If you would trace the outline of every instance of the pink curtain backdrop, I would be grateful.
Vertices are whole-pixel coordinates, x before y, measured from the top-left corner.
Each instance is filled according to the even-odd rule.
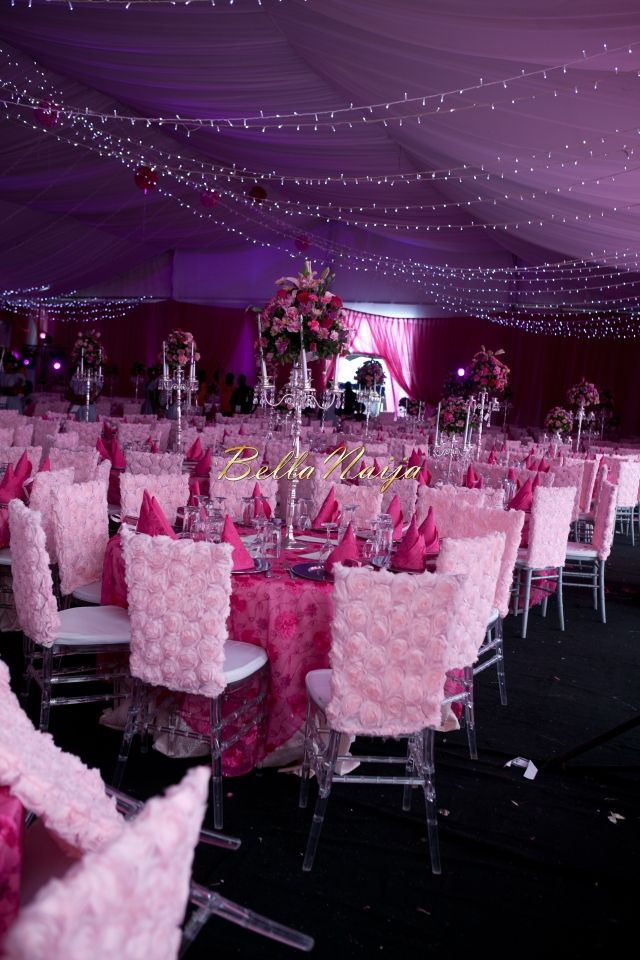
[[[347,311],[347,319],[354,332],[353,350],[383,357],[403,393],[435,405],[441,397],[441,384],[448,373],[467,363],[478,348],[505,349],[505,360],[512,371],[513,409],[509,420],[520,425],[540,425],[550,406],[564,403],[567,388],[584,376],[604,389],[612,389],[625,435],[640,432],[640,412],[636,387],[640,353],[639,341],[592,341],[529,334],[473,318],[394,318]],[[130,394],[130,369],[134,360],[149,364],[156,361],[163,337],[175,326],[193,331],[202,355],[201,365],[211,379],[218,367],[222,378],[226,372],[244,373],[253,384],[256,375],[253,357],[254,316],[241,309],[167,301],[137,306],[127,317],[98,324],[110,360],[120,369],[112,392]],[[70,349],[77,333],[77,324],[57,323],[51,331],[55,345]],[[331,374],[330,365],[322,365],[326,369],[314,371],[316,386],[321,387]],[[14,344],[19,342],[20,331],[14,330]]]

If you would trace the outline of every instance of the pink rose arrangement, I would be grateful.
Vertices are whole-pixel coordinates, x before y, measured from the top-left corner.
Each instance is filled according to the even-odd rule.
[[[84,370],[96,370],[100,365],[105,363],[107,356],[101,341],[101,333],[93,329],[86,332],[79,332],[71,352],[71,359],[72,367],[77,367],[82,356]]]
[[[510,370],[498,357],[504,354],[504,350],[491,351],[482,346],[480,350],[475,353],[469,365],[467,373],[467,385],[471,393],[486,389],[490,394],[502,393],[508,385]]]
[[[583,377],[580,382],[571,387],[567,392],[567,402],[571,405],[577,407],[582,406],[586,407],[598,405],[600,401],[599,392],[595,384],[589,382]]]
[[[167,363],[170,367],[183,366],[190,362],[193,344],[194,358],[196,362],[200,360],[200,356],[193,336],[190,332],[179,329],[175,329],[168,336],[166,340],[166,357]]]
[[[449,434],[464,432],[467,415],[467,402],[463,397],[457,396],[448,396],[441,401],[440,420],[440,426],[441,432]]]
[[[345,325],[342,300],[328,289],[333,280],[328,267],[318,276],[311,268],[310,262],[306,261],[303,271],[296,277],[282,277],[276,283],[281,287],[262,309],[252,308],[258,313],[262,340],[255,343],[256,349],[261,346],[267,365],[274,362],[282,364],[298,361],[301,349],[301,333],[305,351],[314,358],[324,359],[345,354],[349,339],[349,333]]]
[[[384,383],[385,376],[384,371],[380,362],[376,360],[368,360],[360,366],[356,372],[355,377],[357,384],[364,389],[371,389]]]
[[[544,421],[544,425],[547,430],[552,433],[565,434],[570,434],[572,427],[572,414],[565,409],[559,406],[555,406],[549,410]]]

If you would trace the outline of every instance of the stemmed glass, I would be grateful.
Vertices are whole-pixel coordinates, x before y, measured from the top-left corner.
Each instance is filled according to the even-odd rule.
[[[390,562],[393,545],[393,518],[388,514],[379,514],[374,521],[374,548],[376,557],[378,557],[382,565],[386,567]]]
[[[268,522],[266,517],[260,516],[252,519],[251,524],[255,531],[255,535],[250,553],[255,559],[260,560],[264,559],[265,553],[265,529]]]
[[[338,532],[338,540],[340,541],[346,532],[346,531],[350,522],[353,526],[355,519],[356,505],[348,505],[342,507]]]
[[[242,499],[242,506],[240,522],[245,526],[250,526],[254,517],[255,508],[254,507],[254,498],[251,496],[244,496]]]
[[[224,505],[227,499],[225,496],[219,495],[213,495],[209,498],[213,501],[217,501],[217,508],[224,516],[225,512]]]
[[[321,552],[320,562],[324,562],[328,558],[332,551],[334,546],[335,545],[331,539],[331,535],[333,531],[338,529],[338,524],[335,522],[324,522],[320,525],[326,530],[326,539],[322,545]]]
[[[294,519],[295,526],[302,531],[310,530],[311,524],[310,509],[311,501],[309,498],[298,498],[296,501]]]

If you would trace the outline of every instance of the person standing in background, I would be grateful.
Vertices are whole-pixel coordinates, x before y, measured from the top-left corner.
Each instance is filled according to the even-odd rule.
[[[223,416],[231,416],[233,413],[233,409],[231,401],[234,390],[234,374],[230,372],[225,375],[224,383],[220,385],[220,411]]]

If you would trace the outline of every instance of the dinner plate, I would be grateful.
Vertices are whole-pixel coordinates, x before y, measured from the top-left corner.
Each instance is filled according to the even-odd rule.
[[[249,568],[245,570],[232,570],[233,575],[241,575],[245,574],[252,575],[266,572],[270,566],[269,562],[266,559],[256,558],[254,560],[254,569]]]
[[[333,582],[333,577],[325,571],[323,566],[316,561],[310,561],[308,562],[292,564],[289,569],[295,576],[317,582]]]

